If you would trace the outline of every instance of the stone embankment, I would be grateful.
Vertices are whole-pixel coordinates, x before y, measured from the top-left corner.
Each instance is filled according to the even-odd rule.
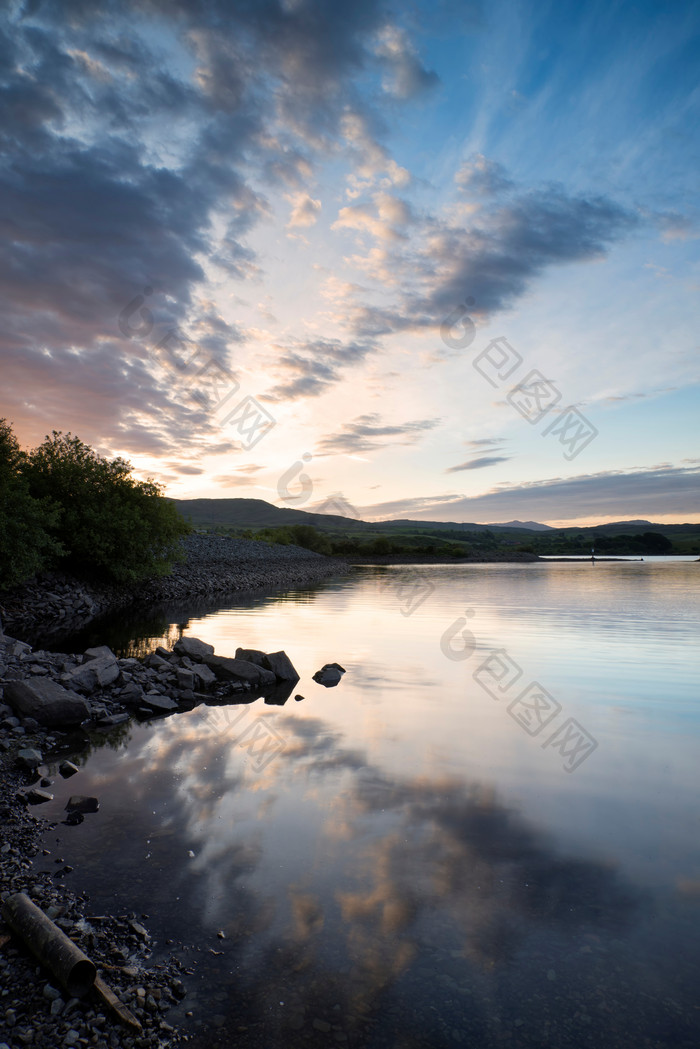
[[[145,581],[134,587],[91,586],[66,576],[45,575],[9,593],[0,594],[0,617],[8,631],[19,637],[40,633],[44,636],[78,630],[97,616],[131,604],[145,605],[152,603],[243,591],[308,585],[348,570],[346,563],[294,546],[288,546],[207,534],[193,534],[183,540],[185,562],[175,565],[170,576]]]
[[[90,916],[87,897],[74,894],[64,880],[73,870],[59,855],[54,873],[37,871],[33,858],[51,856],[42,846],[42,834],[53,825],[35,815],[51,799],[55,777],[76,777],[76,791],[67,804],[66,825],[79,824],[99,809],[99,798],[80,795],[80,766],[66,759],[71,734],[108,732],[133,717],[145,720],[172,715],[200,704],[249,703],[260,697],[273,704],[284,704],[300,678],[286,654],[238,648],[234,657],[217,656],[212,646],[194,638],[182,637],[172,651],[161,647],[144,659],[119,658],[104,645],[79,655],[33,650],[30,645],[3,634],[0,626],[0,902],[17,893],[24,893],[95,962],[98,972],[141,1024],[140,1032],[123,1027],[93,989],[83,998],[72,997],[36,963],[26,949],[0,924],[0,1049],[94,1046],[98,1049],[144,1049],[182,1044],[188,1037],[166,1022],[169,1008],[186,996],[187,952],[197,948],[180,945],[180,957],[173,954],[157,963],[151,961],[154,946],[147,929],[147,916],[132,914]]]

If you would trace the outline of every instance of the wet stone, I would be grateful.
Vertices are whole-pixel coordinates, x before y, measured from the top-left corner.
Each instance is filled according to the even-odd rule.
[[[65,806],[65,810],[69,812],[82,813],[94,813],[99,811],[99,801],[96,797],[82,796],[71,796]]]

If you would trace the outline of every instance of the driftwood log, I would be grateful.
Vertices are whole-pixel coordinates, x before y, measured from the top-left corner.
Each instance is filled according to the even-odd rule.
[[[15,893],[2,904],[2,915],[9,926],[25,943],[40,962],[50,969],[64,989],[73,997],[81,997],[93,987],[96,975],[96,966],[24,893]]]

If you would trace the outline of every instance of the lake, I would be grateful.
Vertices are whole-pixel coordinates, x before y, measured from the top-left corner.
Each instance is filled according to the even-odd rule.
[[[302,677],[287,703],[208,707],[120,729],[86,754],[79,778],[54,782],[55,799],[41,813],[58,820],[70,793],[97,794],[102,806],[79,827],[58,827],[47,837],[73,870],[70,887],[90,892],[92,913],[146,912],[157,954],[169,938],[188,946],[188,996],[167,1018],[185,1026],[195,1047],[347,1046],[368,1047],[696,1047],[700,1044],[700,844],[698,807],[700,636],[697,563],[646,562],[367,567],[311,589],[164,610],[127,620],[123,613],[91,638],[129,655],[172,644],[183,631],[232,656],[237,646],[287,652]],[[311,676],[328,661],[347,669],[337,688],[323,688]]]

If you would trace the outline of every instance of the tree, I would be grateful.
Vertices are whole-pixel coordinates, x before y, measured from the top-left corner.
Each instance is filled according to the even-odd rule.
[[[8,588],[16,585],[45,568],[62,552],[60,545],[50,536],[49,530],[57,526],[60,510],[51,500],[40,501],[31,495],[28,483],[22,472],[26,461],[10,425],[4,419],[0,419],[0,588]]]
[[[108,461],[72,435],[53,431],[52,436],[26,456],[22,472],[28,483],[31,496],[43,503],[54,502],[60,506],[60,516],[49,528],[50,535],[63,551],[63,565],[80,575],[122,583],[129,583],[168,572],[173,561],[182,560],[183,556],[178,539],[191,530],[172,503],[163,497],[161,487],[151,480],[141,482],[131,477],[131,464],[120,458]]]

